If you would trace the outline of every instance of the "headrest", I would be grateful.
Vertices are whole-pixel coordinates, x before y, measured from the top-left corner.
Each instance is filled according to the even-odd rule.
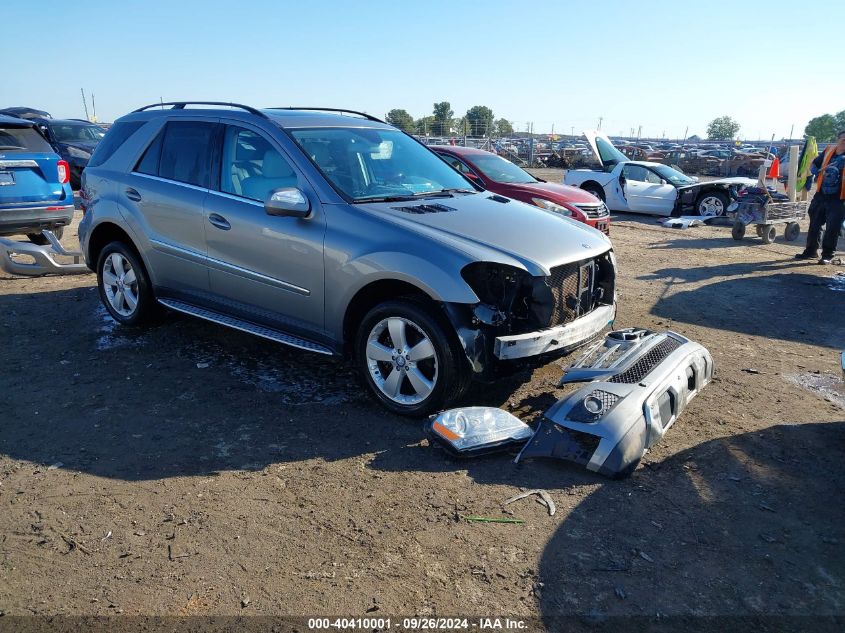
[[[275,150],[272,149],[265,152],[263,162],[262,176],[265,178],[288,178],[295,175],[293,171],[285,159]]]

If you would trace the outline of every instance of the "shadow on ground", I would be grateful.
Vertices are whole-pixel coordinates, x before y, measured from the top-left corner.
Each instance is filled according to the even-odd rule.
[[[829,279],[797,272],[778,273],[763,277],[742,277],[744,268],[748,273],[754,266],[747,264],[689,269],[685,268],[664,269],[639,279],[651,281],[663,280],[668,286],[703,281],[713,276],[737,272],[738,276],[665,295],[658,299],[650,312],[656,316],[680,322],[713,327],[717,323],[719,329],[744,334],[768,337],[839,349],[845,344],[841,325],[845,308],[845,295],[831,291]],[[777,271],[780,266],[776,261],[763,265]],[[807,323],[829,324],[825,327],[807,327]]]
[[[703,616],[772,616],[773,630],[834,630],[830,616],[839,616],[838,625],[845,623],[845,531],[843,507],[845,500],[845,422],[773,426],[762,431],[713,440],[636,471],[627,482],[607,482],[574,509],[545,547],[540,566],[542,614],[551,631],[573,613],[580,614],[580,623],[627,629],[635,622],[620,617],[644,618],[658,630],[746,630],[741,621]],[[607,507],[616,507],[616,520],[608,521]],[[801,616],[794,622],[782,616]],[[747,627],[768,631],[766,626]],[[800,620],[815,615],[819,620]]]
[[[423,436],[422,422],[391,415],[370,399],[347,361],[304,352],[192,318],[171,314],[159,325],[143,330],[118,326],[98,303],[96,290],[88,287],[56,292],[5,295],[0,310],[0,331],[16,333],[0,343],[0,411],[0,451],[13,458],[104,477],[133,481],[208,474],[225,470],[259,470],[272,463],[318,459],[334,461],[372,453],[389,455],[390,467],[406,471],[408,453],[418,454]],[[519,384],[531,376],[524,372],[485,391],[480,389],[469,396],[497,406],[504,404]],[[435,469],[448,470],[451,466],[436,458]],[[419,463],[433,463],[429,453]]]

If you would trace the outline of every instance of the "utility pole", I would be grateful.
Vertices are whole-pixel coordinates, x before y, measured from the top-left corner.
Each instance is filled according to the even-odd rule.
[[[529,125],[529,135],[530,133],[529,142],[529,166],[533,166],[534,160],[534,144],[533,125],[532,121]]]
[[[571,136],[574,137],[574,126],[571,126]]]
[[[603,122],[603,118],[601,115],[598,120],[598,125],[597,130],[601,130],[602,120]]]
[[[86,120],[90,120],[87,105],[83,88],[80,88],[84,107],[85,115]]]
[[[93,122],[97,122],[96,108],[95,103],[95,95],[92,93],[91,97],[92,99]]]
[[[792,137],[794,129],[794,123],[793,123],[790,130],[789,139],[790,141],[792,138]]]
[[[687,124],[686,130],[685,128],[684,139],[682,140],[686,141],[688,137],[688,130],[689,128]]]

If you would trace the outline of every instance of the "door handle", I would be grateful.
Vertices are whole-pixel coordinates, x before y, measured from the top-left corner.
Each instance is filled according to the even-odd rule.
[[[136,202],[140,202],[142,198],[140,194],[134,188],[128,187],[125,192],[127,197],[131,200]]]
[[[215,213],[211,213],[208,217],[208,221],[214,226],[222,230],[229,230],[231,227],[230,223],[223,217]]]

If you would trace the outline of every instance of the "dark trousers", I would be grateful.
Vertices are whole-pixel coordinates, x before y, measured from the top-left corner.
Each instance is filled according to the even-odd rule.
[[[836,251],[838,238],[845,218],[845,201],[841,200],[836,196],[828,196],[817,193],[811,202],[808,212],[810,219],[810,225],[808,231],[805,253],[815,256],[821,248],[822,257],[832,257]],[[824,235],[822,238],[822,230],[824,226]]]

